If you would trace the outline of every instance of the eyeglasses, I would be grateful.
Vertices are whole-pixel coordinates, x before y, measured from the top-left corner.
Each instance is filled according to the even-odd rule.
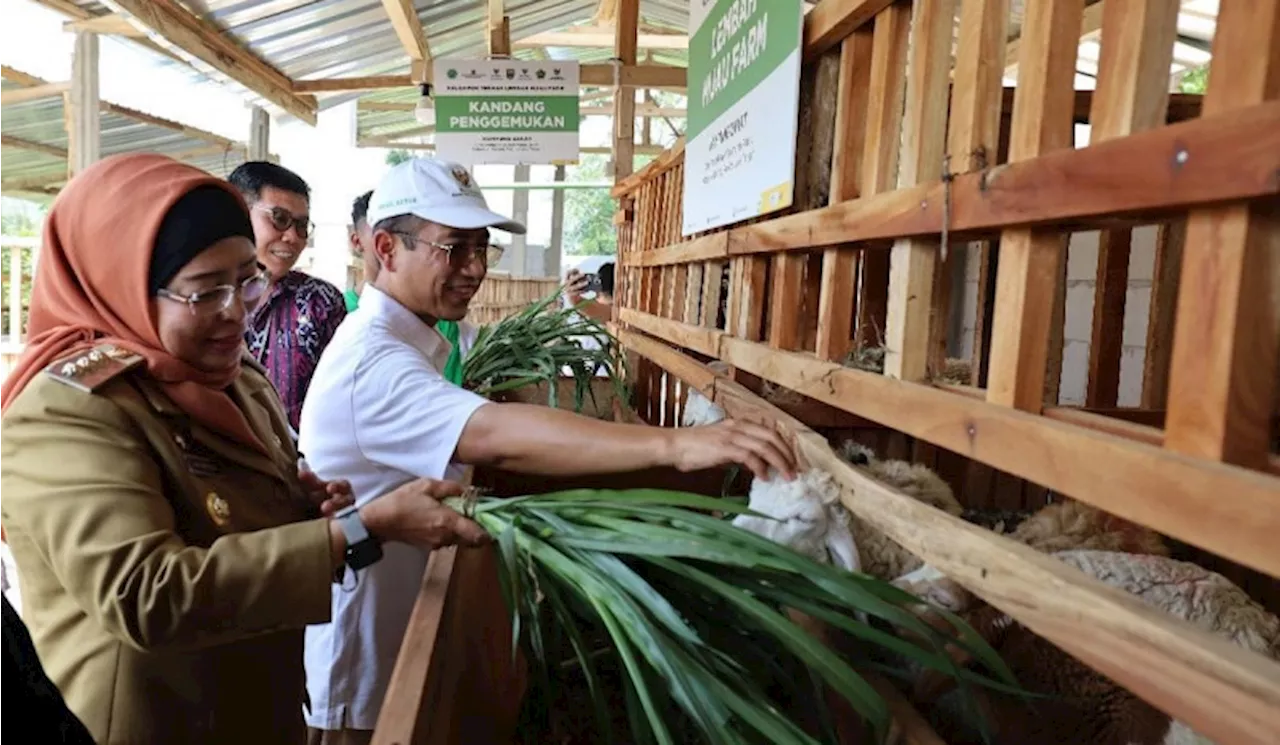
[[[314,229],[315,225],[308,216],[300,217],[295,217],[286,209],[279,207],[273,207],[262,205],[256,205],[253,209],[267,215],[273,227],[282,232],[286,232],[291,226],[295,229],[299,238],[305,240]]]
[[[221,285],[185,296],[163,288],[156,293],[160,297],[187,304],[193,315],[210,316],[221,312],[230,307],[235,296],[238,292],[247,306],[253,306],[262,298],[268,285],[268,278],[265,272],[259,272],[233,285]]]
[[[443,251],[448,255],[451,265],[456,268],[466,267],[478,258],[485,267],[496,265],[501,259],[505,251],[503,247],[491,244],[473,245],[456,245],[444,244],[424,239],[409,233],[398,232],[394,233],[405,239]]]

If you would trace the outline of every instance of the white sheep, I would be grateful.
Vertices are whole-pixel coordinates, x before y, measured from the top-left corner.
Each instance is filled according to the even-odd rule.
[[[821,563],[829,563],[850,571],[860,571],[859,552],[849,526],[848,513],[839,502],[840,488],[831,475],[815,468],[799,474],[795,480],[788,481],[776,476],[768,480],[754,479],[749,494],[749,509],[769,517],[742,514],[734,518],[733,524],[793,549]]]
[[[724,420],[727,415],[723,408],[716,404],[694,388],[689,388],[681,416],[681,427],[688,427],[714,424]],[[726,363],[715,361],[706,365],[710,370],[720,375],[727,375],[730,368]]]

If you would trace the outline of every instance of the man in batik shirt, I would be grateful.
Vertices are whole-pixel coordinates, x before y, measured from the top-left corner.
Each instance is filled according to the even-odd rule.
[[[290,170],[269,162],[248,162],[235,169],[228,179],[243,195],[250,208],[258,259],[271,278],[271,288],[250,315],[246,336],[249,351],[266,369],[284,404],[291,426],[297,430],[304,399],[320,355],[346,314],[342,292],[332,284],[293,269],[314,227],[309,216],[309,188],[305,181]]]

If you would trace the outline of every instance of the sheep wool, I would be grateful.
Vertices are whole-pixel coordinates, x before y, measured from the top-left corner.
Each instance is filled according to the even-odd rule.
[[[681,427],[687,427],[700,426],[718,423],[726,418],[726,412],[719,406],[695,389],[690,388],[688,392],[681,417]]]
[[[1074,550],[1120,551],[1133,554],[1169,555],[1169,549],[1159,534],[1144,526],[1123,519],[1079,501],[1069,499],[1048,505],[1021,523],[1009,533],[1009,537],[1043,553]]]
[[[833,564],[849,571],[860,571],[859,553],[848,523],[848,514],[839,501],[840,488],[832,476],[824,471],[815,469],[804,472],[791,482],[774,475],[768,480],[754,479],[749,494],[749,509],[768,517],[744,514],[733,518],[734,525],[791,548],[819,562]]]

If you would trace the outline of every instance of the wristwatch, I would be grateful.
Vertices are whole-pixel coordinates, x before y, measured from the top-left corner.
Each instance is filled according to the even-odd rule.
[[[353,570],[359,570],[378,562],[383,556],[381,541],[369,533],[360,517],[357,505],[352,505],[340,511],[334,516],[346,538],[345,564]]]

